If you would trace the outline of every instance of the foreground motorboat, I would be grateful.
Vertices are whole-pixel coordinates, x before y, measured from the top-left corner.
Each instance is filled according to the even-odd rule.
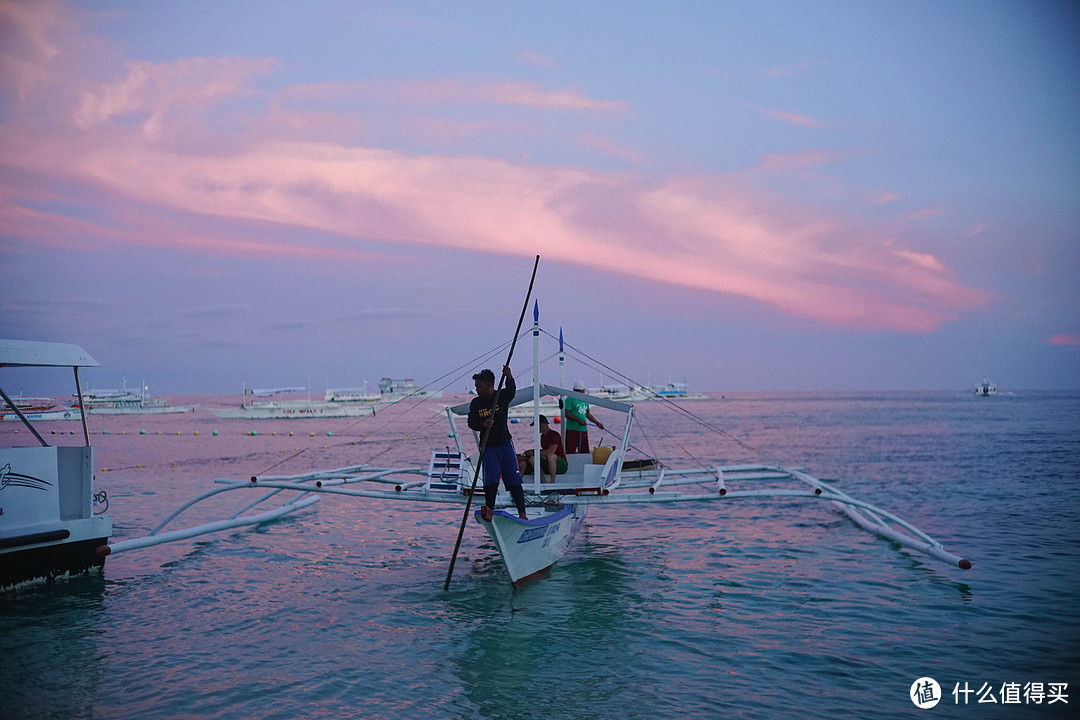
[[[113,526],[108,515],[95,514],[94,456],[85,419],[82,415],[84,446],[50,446],[19,406],[3,389],[0,374],[0,394],[5,404],[30,431],[37,446],[0,448],[0,591],[36,581],[50,581],[59,577],[101,569],[106,558],[96,551],[108,541]],[[0,367],[70,367],[74,369],[76,389],[81,404],[80,367],[95,367],[99,364],[82,348],[69,344],[8,340],[0,340]]]

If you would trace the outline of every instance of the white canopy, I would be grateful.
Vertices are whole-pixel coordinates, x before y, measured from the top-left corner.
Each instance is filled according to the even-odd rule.
[[[98,367],[99,363],[80,347],[74,344],[0,339],[0,366],[73,367]]]
[[[590,395],[580,392],[551,385],[540,384],[540,396],[560,396],[573,397],[589,403],[589,404],[625,413],[629,412],[633,406],[628,404]],[[533,401],[533,385],[519,387],[513,400],[510,404],[511,407]],[[451,412],[457,415],[464,416],[468,414],[471,402],[450,407]]]

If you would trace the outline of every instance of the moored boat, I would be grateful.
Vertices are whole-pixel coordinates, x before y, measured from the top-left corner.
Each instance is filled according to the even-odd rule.
[[[62,409],[23,413],[23,415],[26,419],[34,421],[53,421],[76,420],[82,420],[83,414],[81,410],[77,408],[68,406]],[[21,419],[17,413],[11,413],[0,417],[1,421],[20,422]]]
[[[237,408],[202,408],[221,419],[245,419],[249,420],[362,417],[373,415],[375,410],[370,406],[307,401],[256,401]]]
[[[672,400],[691,400],[708,399],[707,394],[690,392],[686,383],[670,382],[662,386],[653,386],[650,390],[651,395],[659,399]]]
[[[443,397],[443,391],[418,388],[413,378],[401,378],[383,377],[379,382],[379,391],[382,403],[394,403],[406,399],[437,399]]]
[[[283,399],[288,393],[306,392],[306,388],[298,387],[259,390],[243,390],[241,407],[203,407],[207,412],[223,419],[238,419],[255,420],[362,417],[373,415],[375,411],[372,405],[361,403],[317,401],[310,399]],[[249,400],[249,396],[272,398],[265,400]]]
[[[0,590],[11,589],[30,582],[48,580],[101,568],[105,558],[96,551],[108,541],[112,527],[110,517],[93,512],[99,497],[94,490],[93,449],[89,441],[89,432],[81,413],[75,412],[83,422],[84,446],[51,446],[31,422],[32,416],[49,413],[23,413],[19,410],[15,417],[27,427],[40,447],[0,447]],[[77,394],[81,396],[79,367],[98,367],[97,362],[77,345],[9,340],[0,340],[0,366],[29,367],[70,367],[74,370]],[[9,399],[0,384],[0,396]]]
[[[10,406],[6,401],[0,402],[0,416],[15,415],[15,408],[24,413],[39,413],[47,411],[54,407],[57,403],[55,399],[44,397],[26,397],[20,395],[11,397],[12,404]]]
[[[150,397],[147,384],[142,383],[140,390],[128,390],[125,383],[121,389],[91,390],[83,395],[81,405],[90,415],[169,414],[191,412],[195,407],[188,405],[172,406],[162,399]]]

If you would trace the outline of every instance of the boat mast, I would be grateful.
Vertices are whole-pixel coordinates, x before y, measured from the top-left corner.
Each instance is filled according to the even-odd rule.
[[[559,388],[566,388],[564,368],[565,362],[565,357],[563,335],[563,330],[560,326],[559,337]],[[560,394],[558,401],[560,416],[560,433],[563,438],[565,444],[565,437],[566,419],[564,409],[564,398]]]
[[[540,407],[540,387],[539,370],[540,366],[539,355],[539,326],[538,319],[539,315],[538,306],[538,301],[534,300],[533,349],[533,446],[534,450],[533,459],[533,477],[534,491],[539,492],[541,482],[540,459],[540,452],[541,448],[540,439],[539,411]]]

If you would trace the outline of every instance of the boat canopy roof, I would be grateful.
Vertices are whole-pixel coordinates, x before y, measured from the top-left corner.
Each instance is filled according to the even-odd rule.
[[[573,397],[584,401],[592,405],[606,408],[620,412],[627,413],[632,409],[631,405],[584,393],[551,385],[540,384],[540,396],[560,396]],[[518,389],[513,400],[510,404],[511,407],[533,401],[533,387],[531,384]],[[462,416],[468,415],[471,401],[450,407],[452,413]]]
[[[98,367],[99,363],[80,347],[73,344],[18,340],[0,339],[0,366],[57,367]]]

